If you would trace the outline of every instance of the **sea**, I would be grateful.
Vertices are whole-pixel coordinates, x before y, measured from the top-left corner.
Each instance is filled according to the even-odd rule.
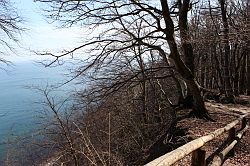
[[[40,104],[44,101],[44,96],[36,89],[44,89],[49,88],[53,89],[54,95],[62,99],[70,96],[74,86],[72,82],[62,86],[61,85],[69,79],[66,75],[68,69],[62,66],[56,67],[48,67],[46,68],[42,65],[36,62],[32,61],[24,61],[22,62],[16,62],[12,66],[6,67],[0,71],[0,158],[6,155],[7,149],[7,144],[16,137],[27,134],[32,131],[37,127],[38,123],[37,118],[44,108],[44,105]]]

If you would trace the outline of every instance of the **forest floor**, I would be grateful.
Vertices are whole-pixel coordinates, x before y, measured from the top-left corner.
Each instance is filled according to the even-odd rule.
[[[225,126],[235,120],[241,115],[246,113],[250,113],[250,96],[240,96],[240,99],[247,100],[249,104],[245,105],[235,104],[224,104],[218,103],[211,101],[206,103],[206,108],[208,109],[211,116],[216,122],[205,121],[205,120],[194,118],[186,118],[178,122],[178,127],[182,128],[187,130],[188,135],[194,139],[209,134],[217,129]],[[235,156],[231,158],[226,159],[223,165],[230,166],[250,166],[250,129],[248,128],[245,135],[236,146],[235,152]],[[215,151],[224,141],[228,137],[228,133],[226,132],[213,140],[205,144],[203,148],[206,152],[206,158],[215,152]],[[186,166],[191,164],[191,154],[190,154],[175,164],[175,166]],[[46,164],[41,164],[44,166],[52,166],[54,158],[47,160],[51,162],[46,162]],[[188,110],[182,110],[183,114],[187,114]],[[239,129],[241,124],[238,124],[236,130]],[[248,124],[250,124],[250,118],[249,120]]]
[[[210,101],[211,102],[206,102],[206,106],[211,116],[217,122],[209,122],[204,120],[193,118],[188,118],[181,120],[177,125],[182,128],[186,128],[188,133],[193,139],[209,134],[217,129],[225,126],[229,123],[236,119],[240,115],[246,113],[250,113],[250,96],[240,96],[240,100],[248,101],[248,104],[244,105],[236,104],[223,104]],[[230,158],[226,159],[223,165],[230,166],[250,166],[250,129],[248,128],[245,135],[236,146],[235,151],[235,156]],[[205,144],[203,148],[206,152],[206,158],[210,156],[224,141],[227,138],[228,134],[227,132],[209,142]],[[179,166],[183,166],[190,165],[191,161],[191,154],[190,154],[177,163],[175,164]],[[240,124],[236,126],[236,130],[241,128]],[[250,116],[246,117],[250,119]],[[247,124],[250,124],[249,120]]]

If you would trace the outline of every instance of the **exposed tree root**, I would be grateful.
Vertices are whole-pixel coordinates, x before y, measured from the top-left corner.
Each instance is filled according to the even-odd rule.
[[[202,119],[209,121],[216,122],[215,120],[211,118],[211,117],[207,111],[207,110],[202,111],[198,110],[194,110],[194,109],[189,113],[189,117],[192,117]]]
[[[145,164],[167,153],[185,144],[191,140],[193,139],[191,137],[187,137],[187,130],[185,129],[176,127],[176,123],[173,123],[169,129],[163,134],[158,138],[158,140],[151,145],[147,152],[147,157],[145,160]],[[180,139],[181,138],[183,139]]]
[[[224,95],[220,97],[220,102],[226,104],[232,103],[230,104],[236,104],[235,96],[231,95],[232,96],[224,96]]]

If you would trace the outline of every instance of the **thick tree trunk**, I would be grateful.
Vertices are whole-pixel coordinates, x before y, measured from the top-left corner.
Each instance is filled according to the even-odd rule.
[[[167,40],[169,47],[171,52],[170,57],[174,62],[177,70],[184,79],[186,81],[188,88],[189,88],[194,100],[193,105],[193,111],[194,115],[200,118],[203,118],[211,120],[205,107],[204,101],[201,95],[201,91],[200,91],[198,83],[195,80],[194,76],[192,72],[184,63],[181,59],[180,54],[177,47],[177,44],[174,37],[174,25],[170,15],[168,4],[169,3],[165,0],[161,0],[161,4],[162,8],[163,16],[165,23],[166,28],[165,29],[166,40]]]
[[[193,97],[193,111],[191,115],[192,115],[199,118],[203,118],[203,117],[207,119],[212,120],[209,117],[207,110],[206,110],[203,98],[201,95],[201,91],[200,91],[198,83],[193,79],[191,80],[186,80],[187,83],[189,88],[192,93]]]
[[[178,79],[175,75],[174,69],[169,69],[169,71],[173,79],[173,80],[175,83],[176,84],[179,96],[178,97],[178,104],[176,105],[180,105],[180,102],[181,104],[184,100],[184,94],[183,89],[181,85],[180,80],[178,80]],[[175,65],[171,63],[173,62],[169,61],[169,59],[164,55],[160,55],[166,57],[164,58],[165,60],[164,59],[165,62],[168,66]],[[162,52],[161,54],[163,54]]]
[[[199,86],[192,73],[187,67],[184,63],[180,58],[179,52],[178,52],[176,43],[174,42],[169,42],[170,50],[171,50],[171,54],[170,58],[171,58],[174,60],[175,64],[177,70],[184,79],[186,81],[187,85],[189,88],[190,92],[193,96],[193,112],[192,112],[194,116],[211,120],[205,107],[204,101],[202,95],[201,97],[201,92],[199,88]]]
[[[192,73],[193,75],[194,73],[194,59],[193,48],[190,39],[188,23],[187,16],[190,5],[190,0],[186,0],[182,2],[181,0],[178,0],[179,14],[179,25],[181,41],[181,44],[184,56],[184,60],[185,64],[189,69]]]
[[[187,18],[188,12],[190,5],[190,0],[185,0],[182,4],[182,0],[178,0],[179,16],[179,25],[181,42],[182,50],[183,50],[184,60],[185,64],[192,74],[194,75],[194,58],[193,49],[189,33],[188,20]],[[188,85],[187,92],[186,100],[188,101],[191,99],[192,101],[193,96],[191,92],[191,90]],[[189,105],[191,104],[186,104]]]

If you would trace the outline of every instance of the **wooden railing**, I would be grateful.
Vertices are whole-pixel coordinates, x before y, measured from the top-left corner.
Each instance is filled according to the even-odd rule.
[[[234,147],[236,144],[242,137],[246,131],[248,127],[247,122],[247,118],[246,118],[248,114],[245,114],[240,116],[237,120],[235,120],[229,124],[222,128],[220,128],[209,134],[205,136],[200,137],[164,155],[152,161],[145,165],[146,166],[169,166],[174,164],[189,154],[192,153],[191,165],[194,166],[204,166],[206,165],[206,161],[205,156],[206,151],[200,148],[206,143],[212,140],[216,137],[227,131],[229,131],[228,142],[228,146],[217,155],[214,158],[211,165],[217,166],[222,164],[225,157],[228,153],[231,156],[235,155],[234,154]],[[242,122],[241,128],[238,134],[236,136],[235,131],[235,126],[240,122]]]

